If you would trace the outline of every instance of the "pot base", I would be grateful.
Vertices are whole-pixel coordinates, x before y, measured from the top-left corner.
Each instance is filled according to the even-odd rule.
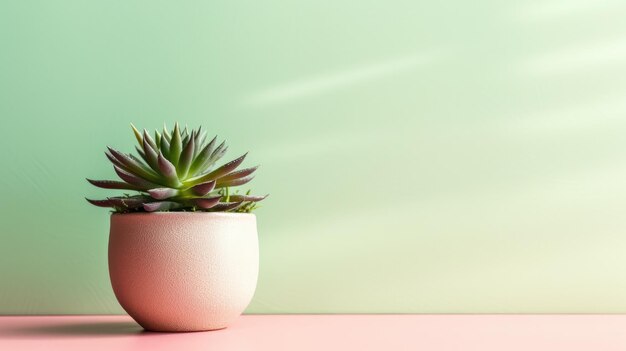
[[[227,328],[229,326],[225,325],[220,327],[200,328],[195,328],[197,329],[192,328],[190,329],[186,328],[182,329],[172,328],[160,328],[158,327],[154,328],[145,326],[140,324],[143,329],[148,332],[163,333],[186,333],[205,332],[222,330]]]

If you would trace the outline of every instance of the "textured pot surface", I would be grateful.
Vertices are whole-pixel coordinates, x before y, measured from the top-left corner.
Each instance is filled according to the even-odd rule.
[[[250,302],[255,291],[258,274],[258,245],[256,218],[253,214],[181,212],[164,212],[160,213],[146,213],[112,214],[111,219],[111,229],[109,243],[109,269],[112,286],[118,301],[131,317],[147,330],[158,331],[195,331],[221,329],[227,326],[242,313]]]

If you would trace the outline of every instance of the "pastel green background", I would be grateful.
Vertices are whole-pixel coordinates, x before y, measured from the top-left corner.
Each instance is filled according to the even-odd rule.
[[[252,188],[259,193],[272,193],[258,214],[261,249],[260,281],[248,313],[419,312],[626,312],[626,4],[622,0],[474,1],[26,1],[0,1],[0,313],[122,313],[109,286],[106,259],[108,212],[88,205],[83,198],[107,195],[83,179],[115,176],[103,153],[106,144],[130,152],[134,140],[128,123],[151,129],[174,121],[203,126],[229,140],[231,159],[250,149],[247,165],[262,164]]]

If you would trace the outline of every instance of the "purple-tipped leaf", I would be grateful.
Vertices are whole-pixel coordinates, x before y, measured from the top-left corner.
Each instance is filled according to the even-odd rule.
[[[165,211],[180,208],[183,206],[179,203],[170,201],[161,201],[159,202],[154,202],[143,204],[143,207],[145,211],[150,212],[161,211]]]
[[[138,195],[140,196],[126,197],[111,197],[107,198],[115,207],[128,208],[133,209],[141,207],[144,204],[152,200],[146,196]]]
[[[168,160],[164,156],[161,152],[158,155],[158,163],[160,171],[163,176],[167,181],[170,186],[178,187],[180,184],[179,180],[178,180],[175,166]]]
[[[258,168],[260,166],[256,166],[248,168],[232,172],[221,177],[219,179],[220,182],[224,182],[233,180],[245,177],[250,175],[255,172]]]
[[[96,206],[103,207],[111,207],[127,209],[135,209],[143,206],[147,202],[151,200],[144,196],[134,196],[132,197],[110,197],[104,200],[96,200],[86,199],[87,201]]]
[[[108,189],[132,190],[143,190],[143,188],[141,187],[124,182],[108,180],[97,180],[87,179],[88,182],[97,187]]]
[[[249,202],[258,202],[264,200],[268,195],[261,196],[245,195],[239,195],[235,194],[237,195],[229,195],[229,201],[238,202],[248,201]]]
[[[191,199],[191,202],[196,206],[202,209],[208,209],[212,208],[218,204],[220,200],[221,196],[216,196],[212,197],[202,198],[197,198]]]
[[[189,189],[191,193],[197,196],[203,196],[207,194],[213,190],[215,188],[216,182],[215,180],[207,182],[198,184],[194,186]]]
[[[160,174],[160,169],[158,163],[158,156],[155,150],[144,140],[144,144],[143,146],[145,151],[146,161],[152,169],[156,172]]]
[[[145,165],[137,159],[129,155],[124,154],[112,148],[108,147],[109,152],[122,164],[124,170],[137,176],[145,179],[155,183],[159,181],[158,175]]]
[[[126,182],[130,184],[134,185],[143,189],[157,188],[159,185],[138,177],[134,175],[123,170],[117,166],[114,166],[115,171],[120,178]]]
[[[85,198],[87,201],[93,205],[100,207],[113,207],[112,203],[107,199],[103,200],[97,200],[86,198]]]
[[[238,207],[243,203],[241,202],[222,202],[224,203],[219,203],[210,209],[213,211],[227,211],[232,210]]]
[[[152,198],[159,200],[162,200],[174,197],[180,194],[180,192],[178,189],[166,188],[156,188],[154,189],[149,189],[148,192]]]
[[[143,160],[144,162],[148,163],[148,161],[146,157],[145,153],[139,146],[135,146],[135,149],[140,156]]]
[[[106,156],[109,160],[112,163],[116,166],[117,166],[123,169],[126,169],[127,167],[110,153],[111,152],[105,151],[105,154]]]
[[[252,175],[247,177],[235,179],[233,180],[223,181],[219,179],[216,184],[216,188],[231,187],[242,185],[247,183],[254,179],[254,175]]]

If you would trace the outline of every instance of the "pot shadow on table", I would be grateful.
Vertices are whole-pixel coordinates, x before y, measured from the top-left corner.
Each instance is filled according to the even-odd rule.
[[[84,322],[32,325],[22,325],[5,328],[0,328],[0,338],[52,338],[56,337],[61,338],[84,337],[111,337],[156,335],[161,334],[146,331],[136,323],[129,321],[112,321],[110,322]]]

